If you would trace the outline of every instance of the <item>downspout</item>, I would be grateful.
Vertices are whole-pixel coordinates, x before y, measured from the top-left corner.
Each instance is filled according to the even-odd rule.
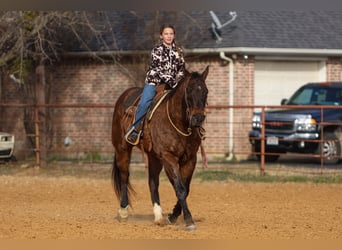
[[[232,105],[234,105],[233,96],[234,98],[234,66],[233,61],[231,58],[227,57],[223,51],[221,51],[220,54],[220,58],[229,62],[229,104],[231,107],[229,110],[229,120],[230,124],[229,126],[228,151],[228,155],[226,158],[227,161],[231,161],[233,158],[233,118],[234,120],[233,113],[233,109]]]

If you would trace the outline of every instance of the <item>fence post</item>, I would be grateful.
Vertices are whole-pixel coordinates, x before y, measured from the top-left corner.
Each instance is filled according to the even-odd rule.
[[[264,169],[265,161],[265,109],[266,108],[262,107],[261,118],[261,146],[260,155],[261,153],[260,162],[260,169],[261,175],[264,175],[265,167]]]
[[[39,124],[39,109],[37,105],[34,106],[35,120],[35,151],[36,165],[39,166],[40,166],[40,141]]]
[[[320,123],[321,129],[319,145],[320,149],[320,173],[323,174],[323,171],[322,171],[324,163],[324,151],[323,153],[324,147],[324,129],[325,131],[324,124],[324,110],[322,106],[320,109],[321,116],[321,120]]]

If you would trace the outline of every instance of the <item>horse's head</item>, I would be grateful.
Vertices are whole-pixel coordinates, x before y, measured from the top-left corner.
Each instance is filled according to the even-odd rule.
[[[185,100],[187,108],[187,116],[191,127],[200,127],[205,119],[205,107],[207,103],[207,99],[208,91],[205,81],[209,71],[209,67],[208,65],[201,75],[196,72],[190,73],[186,71],[187,76],[188,78],[188,82],[185,87]]]

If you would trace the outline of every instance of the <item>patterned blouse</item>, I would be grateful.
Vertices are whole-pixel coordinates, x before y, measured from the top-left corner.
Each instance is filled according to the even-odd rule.
[[[145,82],[150,83],[154,83],[157,85],[161,83],[167,83],[170,87],[174,88],[177,84],[184,76],[184,69],[185,63],[184,59],[182,55],[183,53],[180,47],[179,49],[180,53],[177,50],[176,46],[174,43],[170,46],[165,46],[162,42],[156,46],[152,49],[151,56],[151,63],[148,69]]]

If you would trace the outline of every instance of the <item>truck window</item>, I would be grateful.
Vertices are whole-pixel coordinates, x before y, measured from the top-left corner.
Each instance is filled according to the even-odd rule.
[[[313,96],[312,103],[317,103],[315,104],[323,103],[327,101],[327,90],[325,89],[320,89],[315,91]]]
[[[301,105],[310,104],[313,91],[313,89],[311,88],[307,88],[305,89],[301,89],[292,96],[288,104]]]

